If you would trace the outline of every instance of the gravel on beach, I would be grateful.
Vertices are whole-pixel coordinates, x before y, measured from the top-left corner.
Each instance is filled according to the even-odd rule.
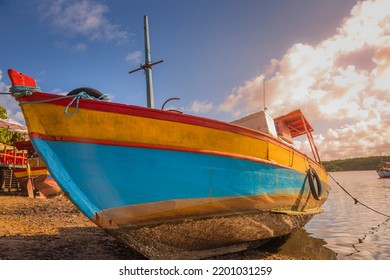
[[[118,241],[98,227],[80,212],[70,201],[67,197],[62,195],[49,199],[30,198],[5,192],[0,192],[0,259],[7,260],[141,260],[146,258]],[[254,249],[243,252],[210,258],[220,260],[271,259],[271,260],[296,259],[295,257],[259,249]]]

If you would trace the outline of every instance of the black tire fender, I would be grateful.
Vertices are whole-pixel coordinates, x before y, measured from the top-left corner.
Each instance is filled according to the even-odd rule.
[[[322,183],[317,172],[316,172],[314,168],[310,168],[307,172],[307,176],[310,188],[311,193],[316,200],[320,200],[321,198],[323,188],[322,187]]]
[[[88,94],[88,95],[98,99],[105,99],[105,94],[93,88],[86,87],[82,87],[73,90],[68,93],[67,96],[71,96],[79,94],[80,92],[84,92]]]

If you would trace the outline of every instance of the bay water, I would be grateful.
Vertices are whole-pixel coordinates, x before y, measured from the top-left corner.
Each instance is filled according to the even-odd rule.
[[[350,171],[346,172],[334,172],[329,174],[351,194],[349,195],[330,178],[331,191],[328,199],[325,203],[322,208],[324,212],[315,216],[304,228],[306,239],[321,241],[319,242],[305,242],[301,244],[323,244],[319,246],[329,249],[328,254],[325,258],[346,259],[350,260],[354,259],[365,260],[390,260],[390,178],[382,179],[377,175],[376,171]],[[305,248],[302,246],[301,251],[310,251],[310,248]],[[354,197],[361,203],[355,203]],[[360,204],[362,203],[371,208],[370,209]],[[382,213],[383,215],[379,214],[375,211]]]

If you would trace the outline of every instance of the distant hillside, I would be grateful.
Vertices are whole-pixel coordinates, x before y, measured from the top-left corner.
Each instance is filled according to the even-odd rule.
[[[365,170],[376,170],[381,160],[390,162],[390,156],[381,156],[383,157],[376,156],[372,156],[374,157],[357,158],[353,158],[341,160],[325,161],[324,160],[323,164],[327,171],[333,172],[336,171],[342,171]]]

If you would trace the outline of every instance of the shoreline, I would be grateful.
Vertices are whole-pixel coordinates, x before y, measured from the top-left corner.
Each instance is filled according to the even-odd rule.
[[[97,226],[81,213],[66,196],[62,195],[50,199],[30,198],[5,191],[1,191],[0,196],[0,260],[145,260],[146,258],[115,239]],[[217,256],[207,259],[220,260],[302,260],[311,258],[280,253],[278,247],[266,245],[260,248],[227,255]]]

